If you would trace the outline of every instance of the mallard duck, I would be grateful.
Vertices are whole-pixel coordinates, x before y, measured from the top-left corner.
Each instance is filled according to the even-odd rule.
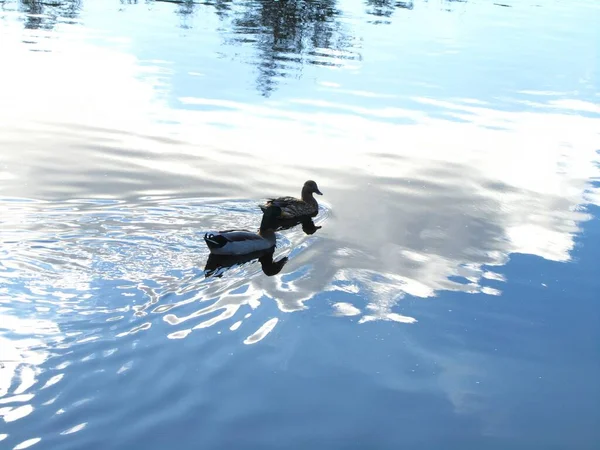
[[[319,210],[319,206],[312,193],[323,195],[319,189],[315,181],[309,180],[304,183],[301,193],[301,199],[293,197],[283,197],[267,199],[266,203],[259,207],[264,211],[271,205],[276,205],[282,209],[281,219],[287,219],[298,218],[303,216],[312,217],[316,216]]]
[[[205,233],[204,238],[205,242],[209,249],[211,254],[220,255],[242,255],[267,250],[275,246],[276,242],[275,231],[277,218],[281,215],[282,209],[275,205],[271,205],[265,209],[258,234],[247,230],[228,230],[215,233]]]

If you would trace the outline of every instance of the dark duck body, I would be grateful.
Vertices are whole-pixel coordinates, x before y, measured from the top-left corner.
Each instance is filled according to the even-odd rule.
[[[244,255],[252,253],[265,251],[275,247],[276,243],[275,229],[277,225],[277,220],[281,213],[281,208],[275,205],[271,205],[264,209],[260,228],[258,233],[245,230],[230,230],[220,231],[216,233],[205,233],[204,238],[205,242],[211,254],[220,255]]]

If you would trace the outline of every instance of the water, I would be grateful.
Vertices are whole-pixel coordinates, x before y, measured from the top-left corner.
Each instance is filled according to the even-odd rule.
[[[153,2],[83,0],[50,2],[4,0],[0,10],[0,449],[230,449],[400,449],[596,449],[600,447],[600,281],[597,257],[600,247],[600,156],[599,5],[594,0],[558,1],[259,1]],[[274,259],[290,258],[277,275],[267,276],[257,261],[204,276],[208,254],[202,234],[222,228],[255,228],[261,220],[257,204],[270,195],[298,195],[306,179],[316,179],[322,192],[316,233],[306,234],[298,227],[280,233]]]

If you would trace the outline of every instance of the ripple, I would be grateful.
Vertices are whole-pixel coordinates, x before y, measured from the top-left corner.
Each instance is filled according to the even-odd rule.
[[[30,447],[40,442],[42,438],[33,438],[22,442],[14,447],[13,450],[22,450]]]
[[[263,324],[259,329],[249,336],[243,341],[244,344],[249,345],[254,344],[260,341],[266,337],[275,327],[278,322],[279,318],[272,318]]]
[[[59,382],[64,376],[64,374],[60,373],[62,374],[58,374],[50,378],[44,385],[39,388],[41,389],[45,389]],[[64,367],[65,366],[61,367],[64,368]]]
[[[240,320],[230,326],[230,330],[232,331],[236,331],[242,324],[243,322]]]
[[[10,215],[0,228],[9,232],[2,248],[0,273],[20,302],[0,297],[0,314],[3,326],[17,335],[28,336],[23,339],[1,336],[4,360],[0,375],[1,416],[7,424],[23,420],[39,408],[48,408],[60,398],[60,406],[53,414],[72,421],[74,409],[86,408],[91,399],[78,393],[78,383],[105,378],[105,360],[113,359],[115,375],[137,377],[135,356],[122,348],[128,341],[134,349],[144,333],[159,332],[171,340],[186,338],[194,331],[215,327],[241,313],[239,323],[251,316],[245,308],[256,309],[264,300],[264,290],[252,280],[263,275],[256,264],[248,264],[229,270],[221,280],[205,279],[203,267],[208,254],[201,237],[206,230],[228,227],[255,228],[260,220],[260,212],[255,201],[197,199],[147,198],[134,205],[108,199],[85,199],[56,202],[5,198],[0,201],[2,208],[10,208]],[[295,239],[300,244],[308,239],[301,230],[292,230],[282,241],[279,252],[290,252]],[[255,343],[265,338],[277,323],[276,319],[267,322],[244,342]],[[83,429],[84,424],[64,426],[61,435],[72,434]],[[80,381],[73,376],[82,367],[89,367]],[[318,223],[326,221],[328,213],[325,207]],[[190,328],[172,330],[187,322],[193,322]],[[115,349],[114,339],[120,339],[125,342]],[[25,316],[34,311],[36,319]]]
[[[167,335],[167,338],[172,339],[182,339],[188,336],[192,331],[192,329],[184,329],[186,330],[181,330],[174,332],[171,333]]]
[[[0,409],[0,416],[2,416],[5,422],[9,423],[23,418],[27,416],[32,413],[34,409],[32,405],[24,405],[19,407],[9,408],[4,408]]]
[[[208,254],[201,237],[205,231],[234,227],[252,229],[260,220],[260,212],[255,201],[155,198],[141,199],[135,208],[113,200],[96,199],[72,200],[66,203],[40,202],[27,199],[1,199],[0,205],[11,205],[11,219],[1,225],[5,229],[18,229],[29,237],[6,242],[0,272],[23,292],[22,300],[34,302],[39,311],[71,327],[83,317],[87,317],[89,331],[71,334],[68,346],[88,344],[102,338],[102,323],[111,324],[115,337],[122,338],[151,330],[154,320],[138,321],[149,313],[162,315],[165,323],[176,326],[190,320],[203,318],[190,329],[167,333],[170,338],[185,338],[191,331],[214,326],[231,318],[244,304],[256,309],[265,291],[252,281],[259,274],[259,266],[252,264],[231,268],[220,281],[205,279],[201,268]],[[307,250],[315,238],[306,236],[299,229],[287,231],[278,244],[278,253],[294,251],[297,256]],[[19,329],[26,333],[32,332],[61,333],[58,323],[19,319]],[[329,209],[325,205],[316,223],[322,225],[329,216]],[[15,278],[9,270],[14,265],[19,266],[20,278]],[[46,385],[60,381],[60,375],[55,375]],[[92,354],[83,356],[82,362],[96,357]],[[182,315],[174,312],[183,308],[188,311]]]
[[[72,434],[78,432],[82,430],[86,427],[87,423],[88,422],[85,422],[81,423],[72,427],[72,428],[66,430],[60,433],[61,435],[65,435]]]

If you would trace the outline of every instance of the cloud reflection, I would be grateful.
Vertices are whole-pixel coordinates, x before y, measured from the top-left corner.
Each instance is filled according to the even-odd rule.
[[[59,280],[63,287],[83,290],[94,284],[116,294],[107,305],[84,306],[75,299],[64,301],[62,312],[101,314],[118,324],[115,334],[124,338],[157,328],[147,315],[160,314],[171,327],[171,337],[184,337],[191,330],[242,320],[239,316],[269,300],[287,313],[305,308],[318,296],[324,296],[338,310],[358,312],[360,322],[376,319],[409,322],[419,319],[396,312],[397,302],[406,297],[432,297],[442,290],[501,295],[503,279],[499,269],[516,252],[568,263],[581,223],[591,218],[584,206],[599,199],[592,181],[598,178],[598,109],[586,100],[538,96],[524,108],[522,97],[507,100],[513,107],[501,109],[469,98],[440,98],[423,95],[386,95],[375,88],[351,89],[336,83],[321,82],[312,93],[275,101],[245,102],[186,95],[173,102],[168,93],[168,75],[160,62],[144,63],[118,46],[98,45],[66,36],[50,44],[57,51],[52,59],[30,54],[14,43],[0,51],[9,69],[0,93],[8,101],[0,106],[0,117],[8,130],[0,135],[3,149],[2,207],[12,217],[3,224],[5,247],[2,278],[43,273],[31,286],[57,296],[42,283]],[[272,192],[296,193],[298,181],[316,177],[327,189],[327,201],[321,217],[328,225],[312,236],[295,229],[284,232],[277,256],[290,258],[282,272],[266,278],[253,265],[226,273],[222,280],[199,279],[207,254],[198,249],[199,233],[207,229],[256,226],[258,201]],[[254,32],[265,47],[281,46],[280,55],[328,46],[338,12],[328,2],[321,13],[312,6],[296,17],[301,23],[293,34],[276,28],[285,4],[272,6],[262,3],[250,12],[243,10],[235,18]],[[69,276],[51,275],[57,267],[68,268]],[[45,83],[37,83],[36,69],[45,73]]]

